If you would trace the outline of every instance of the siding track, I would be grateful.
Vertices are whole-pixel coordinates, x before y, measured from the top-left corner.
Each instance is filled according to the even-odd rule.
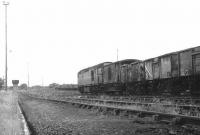
[[[25,95],[31,98],[32,98],[40,100],[46,100],[51,102],[55,102],[71,104],[82,108],[94,109],[98,109],[100,111],[110,111],[114,112],[115,115],[118,115],[123,114],[129,116],[136,115],[140,117],[151,116],[157,120],[162,120],[160,121],[166,120],[170,122],[177,121],[177,120],[182,123],[187,124],[185,123],[192,124],[200,124],[200,118],[199,114],[193,112],[194,107],[199,109],[199,106],[195,106],[189,105],[191,106],[185,105],[171,105],[163,104],[149,103],[129,102],[122,101],[104,100],[95,99],[79,98],[69,98],[69,97],[64,100],[50,99],[46,99],[28,95]],[[180,109],[180,107],[187,108],[183,111],[187,110],[189,112],[183,114],[174,112],[174,110],[170,111],[168,110],[173,109]],[[152,110],[153,107],[157,109]]]

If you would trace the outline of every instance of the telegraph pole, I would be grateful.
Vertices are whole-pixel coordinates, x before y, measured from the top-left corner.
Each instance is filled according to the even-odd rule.
[[[3,1],[3,5],[5,6],[5,91],[7,91],[7,68],[8,70],[7,65],[7,7],[9,4],[9,2],[7,2]]]

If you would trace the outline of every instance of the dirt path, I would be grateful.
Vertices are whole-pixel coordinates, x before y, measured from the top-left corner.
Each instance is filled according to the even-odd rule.
[[[23,130],[23,124],[21,119],[20,118],[20,112],[17,101],[17,96],[14,92],[10,91],[4,92],[6,91],[0,91],[0,135],[21,135],[25,134]]]

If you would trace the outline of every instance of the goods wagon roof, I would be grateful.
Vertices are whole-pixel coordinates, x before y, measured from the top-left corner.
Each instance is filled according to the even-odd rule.
[[[175,52],[168,53],[155,57],[143,60],[146,61],[147,61],[152,59],[166,56],[179,53],[181,52],[188,51],[188,50],[200,47],[200,46],[196,46],[198,47],[193,47],[182,50],[178,51],[173,51]]]
[[[116,62],[108,64],[109,65],[105,65],[108,66],[114,64],[120,64],[118,65],[128,64],[141,61],[142,60],[132,59],[127,59],[123,60],[117,61]]]
[[[111,64],[113,62],[102,62],[104,63],[97,64],[97,65],[86,68],[79,71],[78,74],[82,72],[85,72],[89,70],[90,69],[97,68],[105,65],[106,64]]]
[[[141,60],[133,59],[126,59],[124,60],[114,62],[117,64],[117,63],[122,64],[128,64],[139,61]]]
[[[129,64],[135,64],[143,62],[142,60],[137,60],[139,61],[132,62]]]

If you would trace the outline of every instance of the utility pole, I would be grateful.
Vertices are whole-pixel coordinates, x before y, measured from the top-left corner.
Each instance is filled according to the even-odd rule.
[[[7,7],[9,4],[9,2],[7,2],[3,1],[3,5],[5,6],[5,91],[7,91],[7,69],[8,71],[7,64]]]

